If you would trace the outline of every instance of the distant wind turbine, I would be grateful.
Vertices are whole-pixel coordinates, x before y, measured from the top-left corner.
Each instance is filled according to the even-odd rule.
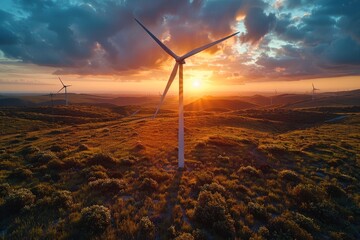
[[[139,21],[135,19],[138,24],[151,36],[160,47],[176,61],[164,91],[162,95],[161,94],[161,99],[157,109],[153,117],[154,119],[163,103],[165,97],[177,73],[179,67],[179,110],[178,143],[178,167],[183,169],[184,165],[184,126],[183,103],[183,64],[185,64],[185,59],[194,55],[219,43],[229,38],[234,36],[240,32],[234,33],[228,36],[208,44],[195,49],[181,56],[178,56],[173,52],[166,46],[157,38]]]
[[[68,98],[67,91],[67,87],[69,87],[72,85],[65,85],[62,81],[60,77],[58,77],[63,87],[56,93],[59,93],[63,88],[65,92],[65,103],[67,107],[68,105]]]
[[[313,82],[312,85],[312,100],[316,99],[315,98],[316,91],[321,90],[316,88],[315,89]]]
[[[54,94],[52,92],[48,95],[51,99],[51,105],[53,108],[53,96]]]
[[[274,94],[275,95],[271,96],[270,101],[271,101],[270,105],[273,105],[273,96],[274,98],[277,94],[277,90],[275,88],[274,93]]]

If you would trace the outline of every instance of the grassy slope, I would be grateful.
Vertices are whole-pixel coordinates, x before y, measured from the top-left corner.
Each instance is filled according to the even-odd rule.
[[[23,115],[6,115],[5,134],[0,137],[0,176],[1,188],[0,211],[4,217],[0,221],[0,234],[8,238],[79,238],[128,239],[157,236],[163,239],[172,238],[188,231],[198,239],[202,237],[217,239],[237,237],[243,239],[312,239],[326,238],[333,239],[359,239],[360,211],[359,161],[360,135],[360,115],[354,113],[340,123],[322,124],[323,120],[332,116],[316,112],[317,118],[304,124],[292,121],[300,114],[304,118],[314,118],[314,112],[270,111],[211,113],[201,114],[187,113],[185,134],[186,166],[185,171],[177,171],[177,119],[175,114],[168,113],[154,120],[133,118],[106,118],[116,113],[107,109],[96,108],[92,117],[102,114],[103,118],[95,122],[85,119],[84,123],[67,126],[60,122],[32,120],[31,114],[39,114],[39,110]],[[90,231],[100,220],[96,218],[86,225],[83,209],[94,204],[103,205],[110,210],[111,224],[95,233]],[[28,188],[35,197],[26,196],[14,203],[11,199],[21,194],[14,189]],[[91,108],[78,106],[77,110],[88,114]],[[71,117],[76,118],[72,112]]]

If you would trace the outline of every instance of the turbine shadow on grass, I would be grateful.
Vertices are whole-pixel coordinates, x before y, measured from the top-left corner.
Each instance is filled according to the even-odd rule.
[[[171,226],[170,224],[174,222],[174,210],[176,205],[181,203],[178,200],[179,193],[180,189],[180,186],[184,170],[180,169],[178,169],[168,189],[168,194],[167,192],[166,200],[167,204],[164,207],[161,212],[163,213],[163,217],[161,220],[163,223],[160,228],[161,228],[159,232],[160,233],[168,233],[164,236],[158,236],[157,239],[169,239],[169,235],[168,230]],[[178,229],[179,229],[180,226],[174,226]]]

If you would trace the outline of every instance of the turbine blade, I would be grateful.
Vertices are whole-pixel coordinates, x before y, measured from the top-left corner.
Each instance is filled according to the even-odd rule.
[[[153,117],[154,118],[155,118],[159,110],[163,103],[165,97],[175,77],[177,73],[179,63],[178,65],[177,61],[176,64],[175,64],[171,74],[168,81],[165,89],[161,97],[161,99],[157,109]]]
[[[63,86],[65,86],[60,77],[58,77]]]
[[[162,49],[175,59],[176,59],[179,57],[174,53],[166,46],[157,38],[139,21],[135,18],[135,21],[150,35],[158,44]]]
[[[62,87],[57,93],[58,93],[63,89],[66,87]]]
[[[191,51],[180,57],[181,59],[185,60],[187,58],[200,52],[217,44],[239,33],[240,32],[235,32],[237,33],[234,33],[228,36],[213,42],[203,46],[195,49]]]
[[[315,89],[313,82],[312,85],[313,89]]]

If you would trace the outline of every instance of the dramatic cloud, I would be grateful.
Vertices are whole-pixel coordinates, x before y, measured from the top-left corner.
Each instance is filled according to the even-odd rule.
[[[37,1],[21,0],[13,0],[11,6],[4,11],[0,9],[0,50],[6,58],[43,66],[51,66],[57,68],[56,74],[73,73],[83,75],[127,75],[151,69],[159,70],[169,58],[134,21],[134,17],[138,18],[166,44],[177,53],[182,54],[194,48],[239,30],[241,34],[232,40],[233,45],[221,45],[207,50],[209,54],[219,54],[224,56],[207,64],[209,70],[213,66],[226,65],[226,72],[212,76],[222,76],[230,82],[242,81],[282,79],[287,80],[329,76],[360,75],[360,16],[358,12],[360,0],[341,1],[335,0],[276,0],[155,0],[64,0],[60,1],[48,0]]]
[[[258,7],[254,7],[249,9],[245,18],[245,24],[247,31],[247,33],[243,36],[243,40],[246,42],[256,42],[258,41],[269,32],[274,25],[276,20],[275,15],[273,14],[266,15],[262,9]]]

